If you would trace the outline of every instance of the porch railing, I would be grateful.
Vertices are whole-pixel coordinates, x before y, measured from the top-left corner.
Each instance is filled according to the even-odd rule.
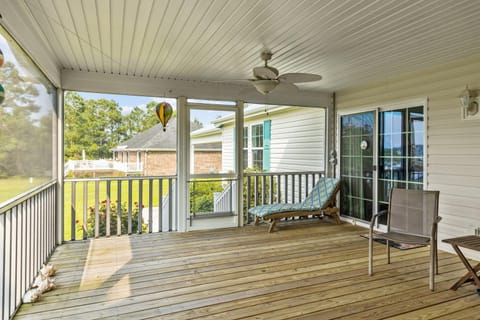
[[[170,231],[175,229],[176,221],[175,184],[176,176],[165,176],[163,177],[131,177],[109,178],[65,179],[65,240],[86,239],[90,237],[97,237],[136,233]],[[318,179],[323,176],[324,171],[310,171],[304,172],[244,173],[244,222],[249,224],[253,219],[247,214],[248,209],[257,205],[281,202],[293,203],[300,202],[306,197]],[[215,194],[213,200],[214,212],[232,211],[232,190],[231,186],[226,188],[223,192]]]
[[[124,163],[122,162],[110,160],[70,160],[65,163],[64,168],[64,176],[68,175],[68,173],[81,171],[82,172],[107,171],[117,171],[127,173],[139,173],[143,171],[143,162]]]
[[[174,193],[176,176],[142,177],[89,178],[85,179],[65,179],[64,188],[65,218],[64,231],[64,240],[68,241],[93,237],[150,232],[166,230],[171,231],[175,229],[175,218],[176,198]]]
[[[324,171],[310,171],[306,172],[282,172],[262,173],[244,173],[244,211],[245,223],[250,223],[254,218],[248,214],[248,209],[258,205],[277,203],[297,203],[302,201],[307,195],[317,181],[324,175]]]
[[[10,319],[20,305],[24,294],[30,287],[43,263],[48,260],[56,245],[55,237],[56,215],[56,182],[52,181],[30,191],[28,194],[19,196],[4,204],[0,209],[0,319]]]

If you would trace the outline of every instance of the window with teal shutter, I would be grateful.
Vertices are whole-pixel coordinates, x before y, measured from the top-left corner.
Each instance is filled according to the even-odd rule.
[[[266,120],[264,121],[263,130],[263,170],[266,171],[270,171],[270,160],[271,140],[271,120]]]
[[[252,125],[251,142],[252,140],[252,160],[253,168],[257,170],[264,170],[263,165],[263,161],[264,133],[263,124],[259,124],[255,125]]]

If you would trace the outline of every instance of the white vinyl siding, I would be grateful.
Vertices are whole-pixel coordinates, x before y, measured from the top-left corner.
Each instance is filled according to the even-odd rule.
[[[226,173],[234,171],[234,155],[233,151],[234,147],[234,126],[226,126],[222,131],[222,172]]]
[[[294,111],[274,114],[269,118],[272,120],[271,131],[271,172],[286,171],[308,171],[312,170],[319,171],[325,170],[325,110],[321,108],[295,108]]]
[[[268,115],[268,119],[271,120],[271,131],[270,172],[293,171],[320,171],[325,170],[325,111],[323,108],[305,107],[295,107],[286,111],[278,112],[273,112]],[[222,132],[222,160],[223,170],[227,172],[232,169],[233,157],[233,126],[229,125],[224,125]],[[252,145],[251,136],[251,127],[254,125],[263,124],[263,121],[267,119],[266,115],[261,115],[261,119],[257,118],[251,119],[245,119],[244,126],[249,128],[249,153]],[[252,161],[252,156],[250,152],[249,157],[249,167],[251,167]]]
[[[461,120],[461,111],[458,96],[467,83],[472,90],[480,90],[480,55],[471,58],[440,66],[436,68],[395,79],[391,75],[385,82],[373,84],[367,87],[351,90],[337,92],[337,111],[356,110],[405,102],[428,97],[427,122],[427,151],[425,159],[427,166],[427,181],[426,190],[440,190],[440,200],[439,215],[443,218],[439,226],[439,247],[445,250],[452,251],[450,245],[442,243],[441,239],[463,235],[474,234],[474,229],[480,226],[480,173],[480,120],[465,121]],[[476,259],[480,259],[480,255],[469,251],[469,256]]]

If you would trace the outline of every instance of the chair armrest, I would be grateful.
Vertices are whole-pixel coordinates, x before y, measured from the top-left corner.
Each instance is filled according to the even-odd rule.
[[[373,216],[370,223],[370,228],[372,231],[375,223],[375,222],[378,218],[379,217],[384,215],[388,213],[388,210],[383,210],[379,212],[373,215]]]

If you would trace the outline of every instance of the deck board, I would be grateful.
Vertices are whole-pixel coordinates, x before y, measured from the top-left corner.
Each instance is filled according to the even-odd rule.
[[[428,248],[405,250],[392,249],[392,264],[386,264],[385,246],[375,243],[374,276],[367,276],[368,241],[359,236],[366,230],[349,224],[338,225],[307,220],[280,224],[277,232],[267,233],[264,226],[183,233],[167,233],[126,236],[75,242],[59,246],[50,260],[58,269],[56,290],[46,293],[38,303],[22,305],[15,319],[55,319],[59,318],[104,319],[286,319],[382,319],[386,318],[399,319],[460,319],[477,316],[480,299],[472,285],[465,285],[455,292],[447,289],[466,271],[459,259],[452,254],[441,252],[439,256],[440,273],[437,277],[437,289],[433,294],[428,288]]]

